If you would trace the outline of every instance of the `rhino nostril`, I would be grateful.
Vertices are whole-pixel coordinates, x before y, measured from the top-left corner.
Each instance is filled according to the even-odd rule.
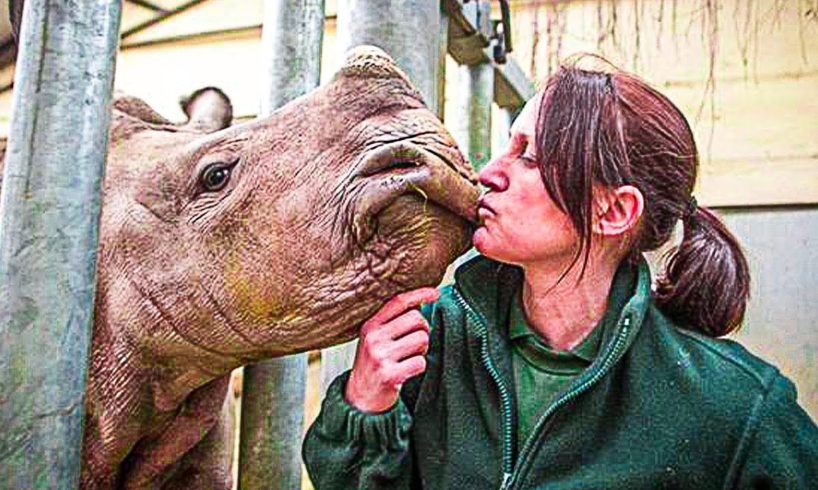
[[[411,169],[415,169],[422,166],[426,163],[426,157],[415,147],[403,144],[398,145],[391,145],[377,149],[370,153],[364,160],[359,171],[359,175],[363,177],[370,177],[377,174]]]
[[[398,160],[390,163],[383,171],[398,171],[403,170],[414,169],[422,165],[417,161]]]

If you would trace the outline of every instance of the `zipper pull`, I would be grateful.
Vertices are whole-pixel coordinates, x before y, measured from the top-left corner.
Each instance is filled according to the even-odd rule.
[[[506,490],[510,487],[511,479],[511,473],[504,472],[502,482],[499,490]]]

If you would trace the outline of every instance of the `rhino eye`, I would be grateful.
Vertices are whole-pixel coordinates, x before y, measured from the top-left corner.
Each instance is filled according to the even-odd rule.
[[[201,175],[201,184],[204,190],[209,191],[218,191],[224,188],[229,181],[231,170],[234,164],[216,163],[205,168]]]

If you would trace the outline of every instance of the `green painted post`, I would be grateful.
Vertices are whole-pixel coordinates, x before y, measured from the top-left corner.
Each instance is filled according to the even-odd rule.
[[[501,107],[499,110],[499,119],[496,124],[497,134],[497,148],[501,151],[507,147],[509,141],[511,126],[522,108],[517,108]]]
[[[239,455],[239,489],[246,490],[301,489],[301,462],[300,451],[303,425],[307,363],[307,354],[298,354],[244,367]],[[320,79],[321,48],[324,25],[324,0],[266,0],[262,37],[264,65],[260,116],[265,116],[289,101],[318,86]]]
[[[366,44],[378,46],[390,55],[409,77],[422,94],[427,105],[432,111],[438,113],[440,89],[439,80],[441,46],[440,42],[441,24],[441,9],[440,0],[408,0],[398,1],[366,0],[338,0],[337,37],[339,49],[345,51],[357,45]],[[356,341],[322,351],[321,368],[321,390],[322,396],[334,378],[351,367],[355,355]]]
[[[494,95],[494,66],[489,62],[482,62],[474,65],[462,65],[458,67],[457,76],[458,89],[453,100],[453,114],[447,115],[447,124],[450,128],[454,137],[461,149],[468,157],[474,168],[479,171],[490,160],[491,152],[491,112]],[[490,13],[490,1],[479,1],[476,6],[477,10],[478,24],[487,20]]]
[[[24,6],[15,78],[11,125],[0,199],[0,429],[0,487],[19,489],[73,489],[79,486],[86,379],[92,325],[102,180],[107,149],[113,79],[121,12],[121,0],[88,0],[80,3],[55,0],[28,0]]]

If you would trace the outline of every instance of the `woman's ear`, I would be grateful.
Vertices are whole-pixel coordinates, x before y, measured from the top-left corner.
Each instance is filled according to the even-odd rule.
[[[630,185],[625,185],[608,191],[595,200],[593,231],[600,235],[612,237],[622,235],[635,227],[644,211],[644,199],[640,189]]]

